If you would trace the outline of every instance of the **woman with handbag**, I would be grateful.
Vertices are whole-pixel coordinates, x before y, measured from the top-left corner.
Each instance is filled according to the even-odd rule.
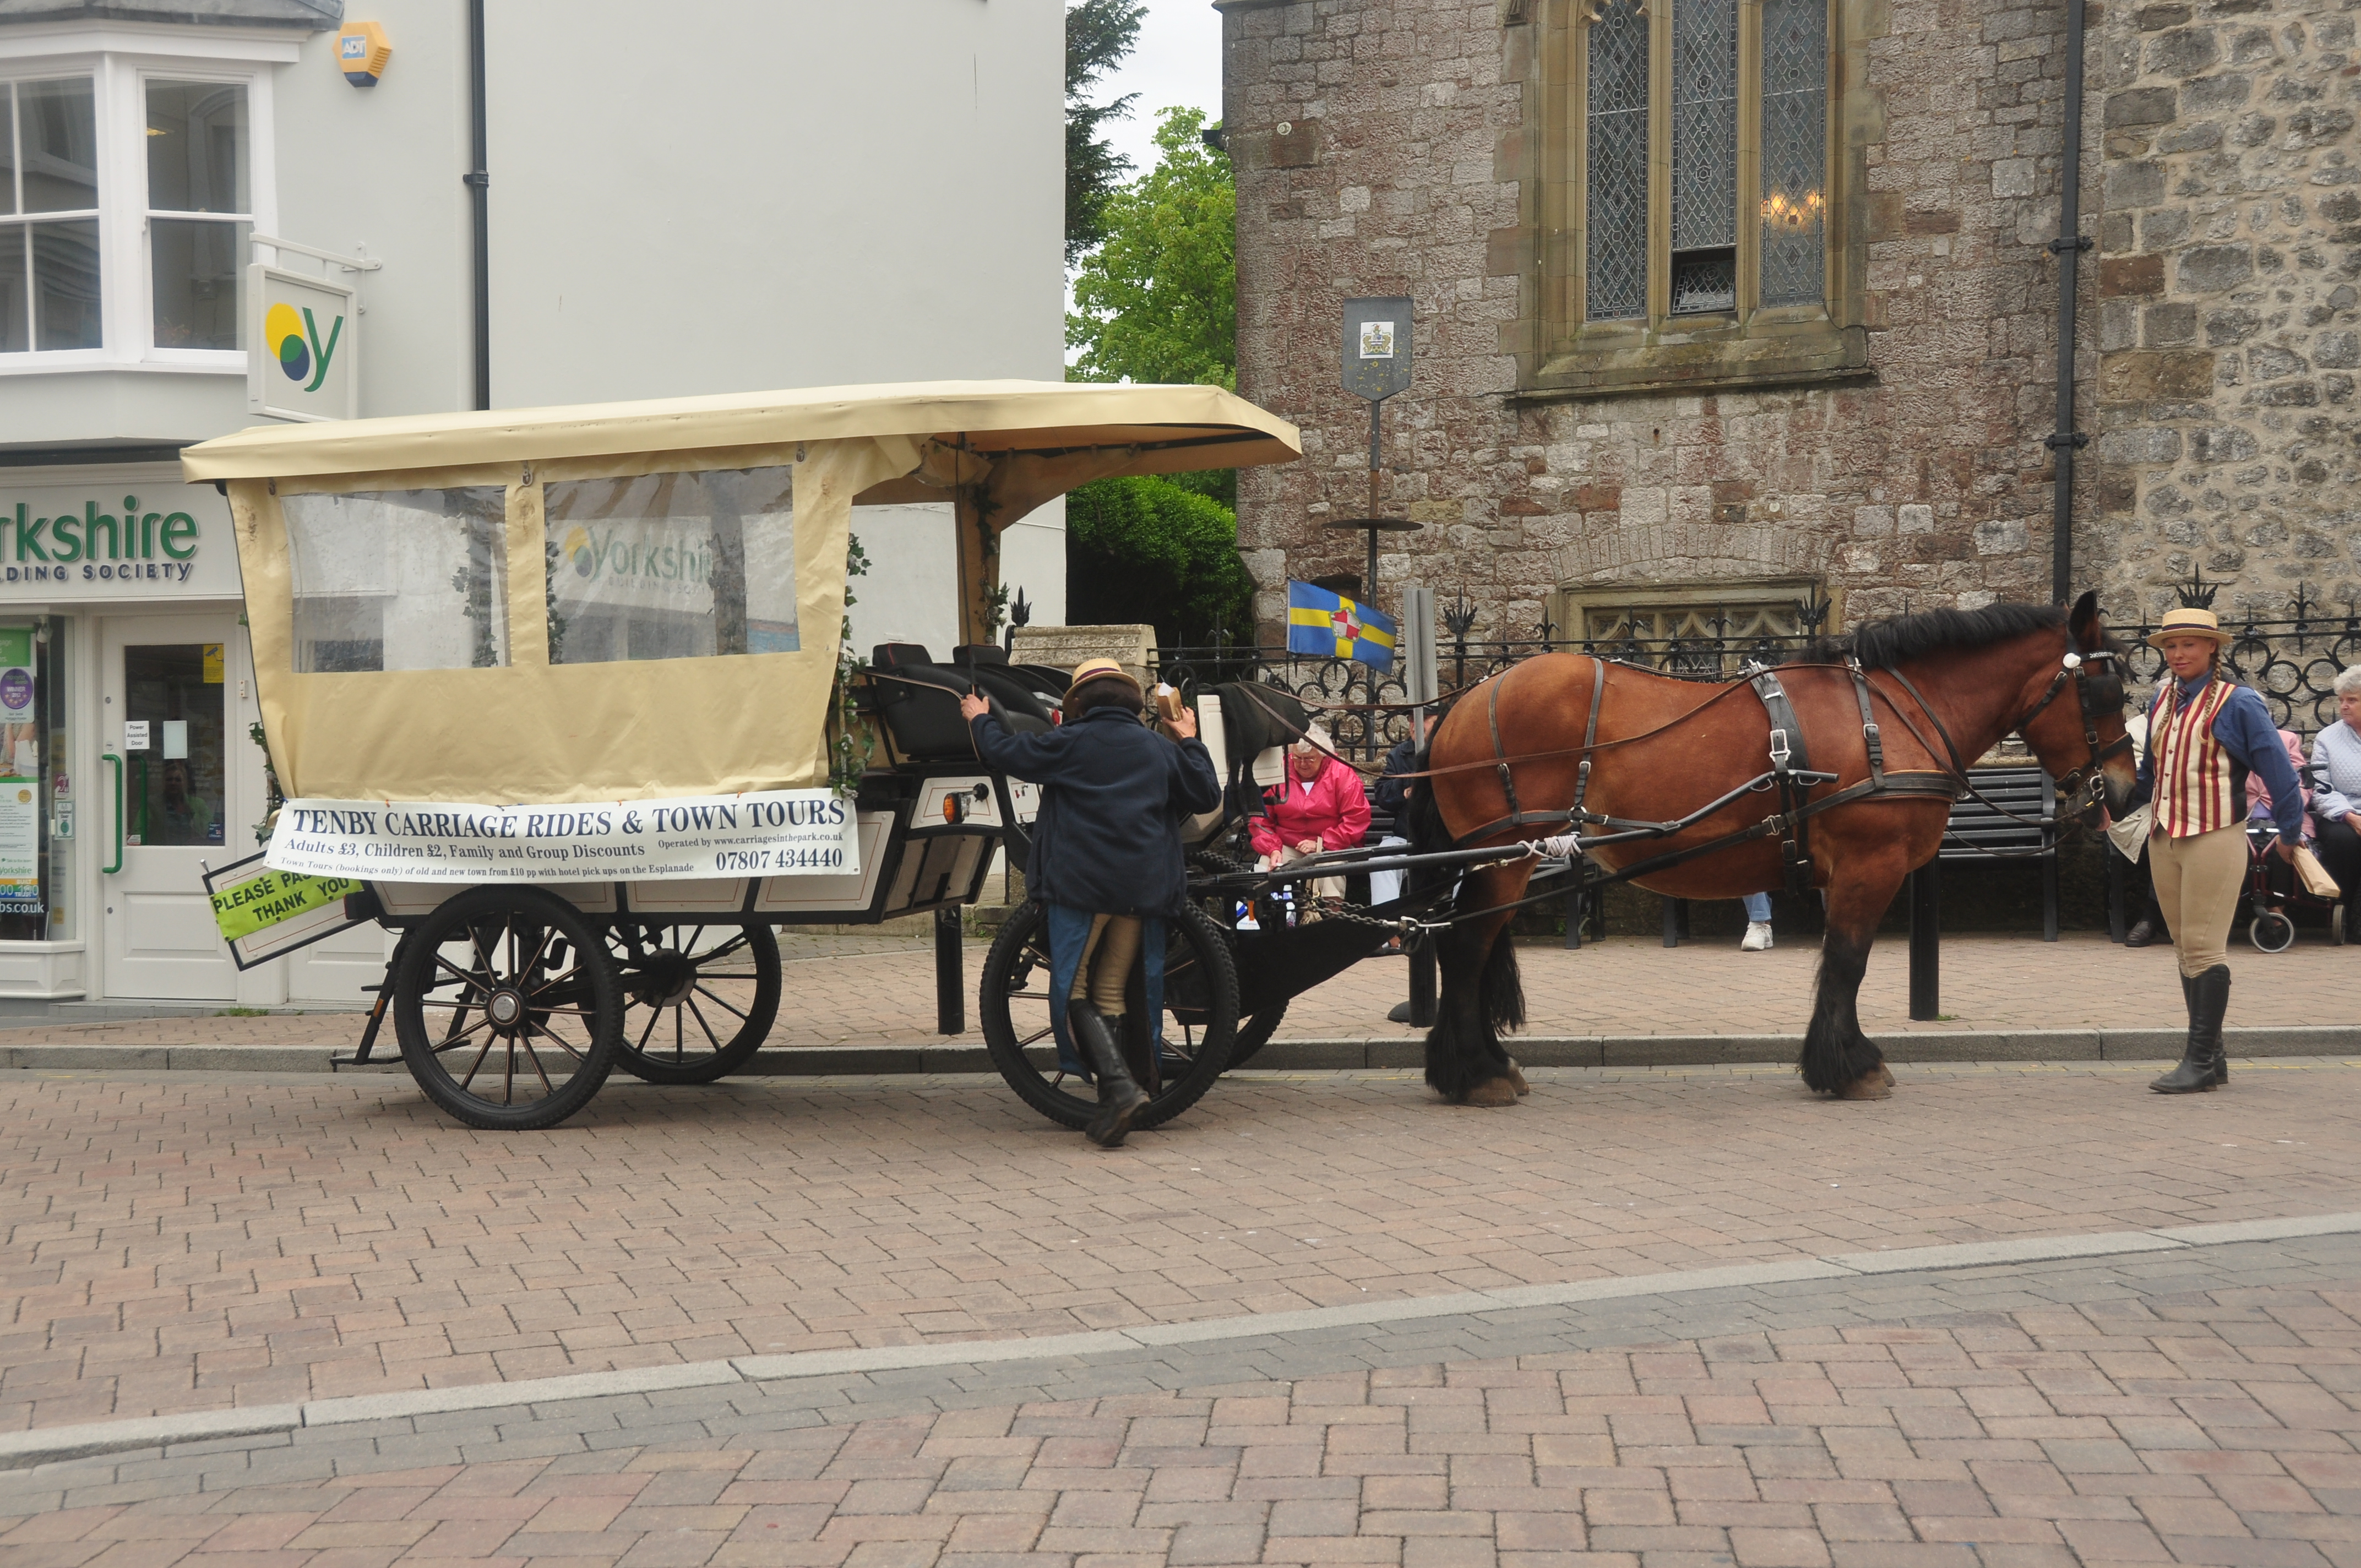
[[[2130,804],[2153,808],[2147,844],[2157,896],[2174,941],[2190,1025],[2181,1062],[2149,1086],[2163,1094],[2209,1091],[2228,1081],[2222,1030],[2231,987],[2226,946],[2249,863],[2244,806],[2248,774],[2261,777],[2279,831],[2276,852],[2293,864],[2302,828],[2303,799],[2268,708],[2257,693],[2219,673],[2220,654],[2233,639],[2209,609],[2184,607],[2169,611],[2148,642],[2162,653],[2168,671],[2148,714],[2149,744]]]

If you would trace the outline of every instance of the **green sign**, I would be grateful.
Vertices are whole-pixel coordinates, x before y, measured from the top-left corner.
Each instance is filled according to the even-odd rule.
[[[0,627],[0,667],[29,667],[33,664],[32,651],[32,628],[20,627]]]
[[[335,903],[362,887],[358,881],[267,871],[255,878],[213,891],[211,900],[218,925],[225,940],[233,942],[263,929]]]

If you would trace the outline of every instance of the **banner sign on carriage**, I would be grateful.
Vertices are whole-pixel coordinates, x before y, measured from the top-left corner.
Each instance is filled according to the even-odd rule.
[[[823,788],[606,803],[510,806],[309,799],[290,800],[280,810],[265,861],[272,870],[319,876],[476,883],[563,883],[615,878],[670,879],[852,873],[861,869],[853,803]]]

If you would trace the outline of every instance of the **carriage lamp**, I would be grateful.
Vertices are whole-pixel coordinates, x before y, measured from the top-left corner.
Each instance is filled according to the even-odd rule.
[[[339,32],[336,46],[336,63],[347,82],[357,87],[375,86],[390,60],[391,47],[380,25],[373,21],[346,23]]]
[[[979,805],[990,800],[990,787],[988,784],[978,783],[971,791],[947,793],[943,800],[942,812],[945,822],[954,825],[967,820],[972,809],[970,800]]]

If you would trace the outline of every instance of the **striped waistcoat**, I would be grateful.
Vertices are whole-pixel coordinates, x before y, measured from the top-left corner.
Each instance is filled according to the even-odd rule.
[[[2152,720],[2150,731],[2155,830],[2169,838],[2184,838],[2233,826],[2240,819],[2234,808],[2233,760],[2213,733],[2213,723],[2236,687],[2218,675],[2183,709],[2178,685],[2168,678],[2166,694]]]

